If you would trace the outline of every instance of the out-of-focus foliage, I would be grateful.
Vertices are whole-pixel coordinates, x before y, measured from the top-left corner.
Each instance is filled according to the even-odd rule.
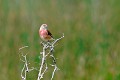
[[[120,0],[0,0],[0,70],[0,80],[20,80],[20,72],[22,67],[22,63],[20,62],[18,54],[19,50],[18,49],[23,46],[28,45],[30,49],[27,49],[27,53],[29,53],[29,61],[33,61],[30,63],[38,62],[39,53],[41,50],[40,40],[38,32],[40,25],[44,23],[48,24],[50,30],[55,38],[60,37],[64,32],[65,38],[60,41],[56,47],[55,52],[55,56],[58,58],[57,63],[60,70],[56,72],[54,80],[120,80]],[[32,72],[27,75],[28,80],[36,80],[37,76],[37,72]],[[51,76],[50,72],[44,76],[44,80],[49,80]]]

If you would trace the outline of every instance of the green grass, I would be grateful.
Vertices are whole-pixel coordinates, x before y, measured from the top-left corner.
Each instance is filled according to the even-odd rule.
[[[0,79],[3,80],[20,80],[20,72],[22,65],[22,64],[19,59],[18,53],[18,49],[24,45],[28,45],[29,47],[28,49],[30,62],[31,61],[38,61],[38,55],[42,48],[39,43],[40,42],[40,38],[39,37],[38,32],[40,25],[44,23],[48,24],[49,28],[52,32],[54,37],[56,38],[60,37],[63,33],[65,34],[65,38],[61,40],[55,49],[55,56],[60,59],[58,59],[57,62],[58,66],[60,69],[60,71],[56,72],[54,79],[55,80],[120,80],[120,62],[119,64],[120,58],[120,25],[119,20],[120,22],[120,15],[119,17],[120,12],[119,5],[120,1],[116,0],[105,0],[107,1],[101,0],[53,0],[49,1],[43,0],[12,0],[14,1],[6,0],[0,0],[0,70]],[[32,80],[36,79],[37,73],[38,72],[34,72],[34,73],[29,74],[27,78],[30,80]],[[45,80],[49,80],[50,78],[50,73],[46,74]]]

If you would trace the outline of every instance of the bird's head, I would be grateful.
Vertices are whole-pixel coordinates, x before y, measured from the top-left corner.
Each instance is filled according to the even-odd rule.
[[[42,24],[40,28],[40,30],[47,29],[47,24]]]

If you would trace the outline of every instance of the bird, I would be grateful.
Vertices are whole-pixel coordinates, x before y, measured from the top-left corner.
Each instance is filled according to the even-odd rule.
[[[39,35],[41,39],[45,42],[50,42],[48,41],[54,40],[54,39],[51,33],[48,29],[48,28],[47,24],[42,24],[39,29]]]

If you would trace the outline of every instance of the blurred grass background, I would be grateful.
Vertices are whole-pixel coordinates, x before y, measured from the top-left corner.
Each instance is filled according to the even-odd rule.
[[[40,40],[38,32],[40,25],[44,23],[48,24],[50,30],[54,36],[56,38],[60,37],[64,32],[65,38],[60,41],[55,50],[55,56],[58,58],[57,63],[60,70],[55,73],[54,80],[120,80],[120,0],[0,0],[0,70],[0,80],[20,80],[20,73],[22,66],[22,64],[19,59],[18,53],[18,49],[23,46],[27,45],[29,46],[28,50],[30,62],[31,61],[35,62],[42,48],[39,44]],[[37,72],[31,72],[27,78],[29,80],[36,80]],[[51,75],[49,72],[43,80],[50,80]]]

